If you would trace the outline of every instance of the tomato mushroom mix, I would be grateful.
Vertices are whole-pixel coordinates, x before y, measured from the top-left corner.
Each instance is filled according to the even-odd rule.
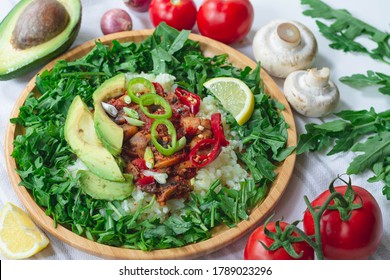
[[[211,163],[221,153],[221,148],[229,144],[224,134],[220,113],[214,113],[210,119],[195,116],[199,112],[201,100],[199,96],[179,87],[173,92],[165,92],[163,88],[159,83],[150,81],[140,76],[129,81],[127,89],[121,96],[112,99],[106,102],[114,107],[118,112],[112,119],[124,129],[124,143],[121,155],[124,161],[124,171],[133,174],[135,183],[142,191],[156,195],[159,204],[165,204],[167,200],[175,198],[186,198],[192,189],[190,180],[196,176],[197,169],[201,168]]]

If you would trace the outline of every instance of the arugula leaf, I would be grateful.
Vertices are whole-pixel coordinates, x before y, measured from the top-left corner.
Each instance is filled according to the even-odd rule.
[[[367,182],[377,182],[382,180],[385,182],[387,182],[383,188],[382,192],[386,197],[389,201],[390,199],[390,157],[386,157],[383,161],[380,161],[374,164],[372,170],[373,171],[375,175],[367,180],[369,181]]]
[[[383,180],[385,184],[383,190],[383,194],[390,200],[390,127],[390,110],[379,113],[376,113],[371,107],[371,110],[352,111],[350,110],[343,111],[336,114],[340,119],[320,124],[315,124],[311,123],[306,125],[306,134],[299,135],[299,140],[296,151],[297,155],[310,151],[320,151],[332,147],[327,155],[331,155],[342,152],[350,151],[364,153],[356,156],[347,169],[347,174],[358,174],[371,169],[375,175],[368,181],[373,182]],[[366,136],[370,137],[363,143]]]
[[[169,48],[168,53],[172,55],[173,54],[181,49],[182,49],[190,34],[190,31],[188,30],[183,30],[183,31],[178,34],[178,35],[174,40],[172,44]]]
[[[350,86],[358,88],[376,85],[381,86],[379,89],[380,92],[386,95],[390,95],[390,76],[382,73],[372,71],[368,70],[370,71],[367,71],[367,75],[361,74],[354,74],[350,76],[340,77],[340,81]]]
[[[332,155],[341,152],[348,151],[356,142],[360,141],[361,137],[366,135],[370,135],[374,133],[378,133],[389,130],[390,126],[390,110],[385,111],[377,114],[372,107],[370,111],[364,110],[358,111],[344,110],[335,115],[341,118],[341,119],[321,124],[307,124],[305,127],[307,133],[299,135],[299,141],[297,146],[296,153],[299,154],[309,151],[315,151],[324,150],[330,146],[335,139],[335,144],[332,149],[328,152],[328,155]]]
[[[330,47],[335,49],[342,50],[345,52],[355,52],[367,54],[374,59],[379,60],[390,65],[390,46],[389,44],[390,34],[382,31],[354,17],[345,9],[334,9],[320,0],[301,0],[301,4],[310,6],[309,10],[304,10],[303,14],[315,18],[321,18],[329,20],[336,20],[329,26],[320,21],[316,21],[320,31],[325,37],[331,41]],[[374,49],[368,49],[356,40],[358,38],[364,36],[371,40],[377,47]]]
[[[363,154],[356,157],[354,159],[351,163],[347,171],[348,174],[358,174],[371,167],[378,162],[383,162],[386,158],[390,156],[390,132],[382,132],[375,136],[368,138],[367,142],[358,143],[352,147],[352,151],[357,152],[363,152]]]
[[[354,158],[349,167],[347,171],[348,174],[357,174],[363,172],[368,169],[370,169],[374,172],[375,176],[371,177],[367,182],[374,182],[383,181],[385,184],[382,191],[383,195],[385,195],[388,200],[390,200],[390,132],[389,131],[383,132],[375,136],[371,137],[364,143],[359,143],[352,148],[352,151],[357,152],[362,152],[364,153]]]
[[[185,222],[182,218],[175,216],[171,216],[164,224],[170,228],[176,235],[179,235],[184,233],[188,231],[192,228],[192,223],[190,222]]]

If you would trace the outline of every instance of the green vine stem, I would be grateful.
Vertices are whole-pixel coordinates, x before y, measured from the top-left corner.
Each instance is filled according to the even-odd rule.
[[[304,196],[304,200],[308,208],[308,209],[312,216],[314,222],[315,232],[315,242],[311,242],[309,243],[313,248],[317,257],[317,259],[321,260],[325,259],[324,258],[322,250],[322,244],[320,228],[320,220],[322,215],[328,208],[330,204],[335,198],[339,199],[342,204],[348,204],[348,202],[344,199],[343,195],[337,192],[334,192],[328,197],[324,203],[317,211],[312,207],[310,202],[307,196]],[[296,227],[295,228],[295,229],[300,236],[305,239],[304,236],[307,236],[303,231]]]

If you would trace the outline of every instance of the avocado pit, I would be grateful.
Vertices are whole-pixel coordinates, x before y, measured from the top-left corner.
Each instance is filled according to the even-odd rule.
[[[61,3],[56,0],[33,0],[25,9],[21,14],[17,21],[13,31],[11,43],[15,48],[24,50],[32,47],[37,46],[50,40],[62,32],[66,27],[69,21],[69,15],[65,7]]]

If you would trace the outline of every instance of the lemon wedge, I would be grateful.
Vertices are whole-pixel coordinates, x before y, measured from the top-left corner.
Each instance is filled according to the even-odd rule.
[[[43,249],[49,244],[49,241],[45,234],[37,227],[26,212],[11,203],[7,203],[0,213],[0,248],[6,257],[12,259],[22,259],[30,257]]]
[[[245,124],[250,118],[253,112],[254,108],[254,98],[253,94],[247,85],[242,81],[236,78],[226,77],[217,77],[209,80],[203,84],[221,103],[226,110],[231,113],[236,120],[239,125]]]

